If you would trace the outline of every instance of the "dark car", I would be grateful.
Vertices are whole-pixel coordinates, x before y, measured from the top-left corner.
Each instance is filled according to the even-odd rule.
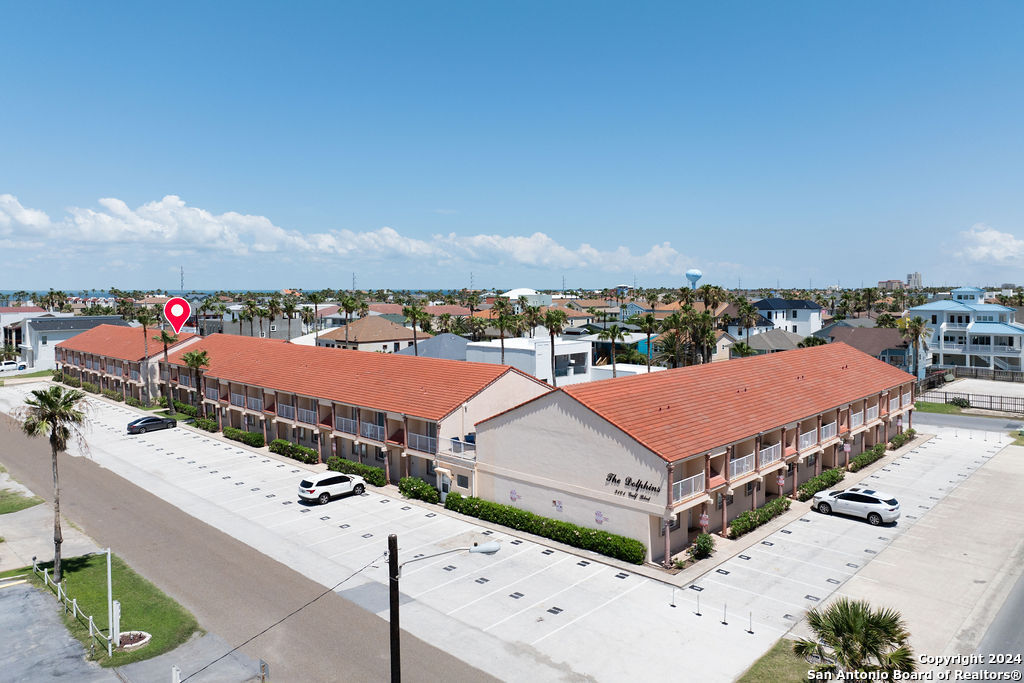
[[[166,418],[154,416],[150,416],[137,419],[128,424],[127,428],[128,434],[144,434],[149,431],[153,431],[161,429],[167,429],[176,427],[176,420],[171,418]]]

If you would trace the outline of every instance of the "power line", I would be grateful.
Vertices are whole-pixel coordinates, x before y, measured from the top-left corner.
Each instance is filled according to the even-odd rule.
[[[330,588],[323,592],[245,641],[188,676],[182,679],[182,683],[192,678],[216,663],[227,657],[262,635],[323,597],[331,593],[343,584],[387,555],[386,551],[375,558]]]

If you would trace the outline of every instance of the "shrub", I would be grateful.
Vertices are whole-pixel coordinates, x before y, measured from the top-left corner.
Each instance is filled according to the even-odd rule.
[[[81,388],[86,391],[94,394],[99,393],[99,387],[91,382],[81,382]]]
[[[754,510],[747,510],[729,523],[730,538],[737,538],[764,524],[787,511],[792,503],[788,497],[779,497]]]
[[[263,435],[259,433],[253,433],[230,427],[225,427],[223,431],[224,436],[229,439],[239,441],[253,447],[259,448],[265,446],[265,440]]]
[[[194,425],[199,428],[209,432],[216,432],[218,429],[218,425],[216,420],[207,418],[201,418],[197,417],[194,421]]]
[[[60,382],[64,383],[64,376],[63,372],[58,371],[54,371],[53,376],[52,374],[53,381]]]
[[[131,396],[125,398],[125,403],[130,406],[138,408],[142,408],[146,406],[139,400]]]
[[[167,400],[166,396],[162,395],[161,394],[158,398],[157,402],[160,407],[166,408],[167,406]]]
[[[964,397],[955,397],[947,401],[948,404],[962,408],[970,408],[970,402],[968,398]]]
[[[68,386],[75,388],[79,388],[83,385],[80,379],[73,377],[65,376],[62,381]]]
[[[797,498],[801,501],[806,501],[812,498],[817,492],[830,488],[839,482],[844,478],[845,474],[843,468],[834,468],[825,471],[818,475],[810,479],[799,487]]]
[[[198,411],[197,407],[175,400],[173,404],[175,411],[189,416],[194,418],[198,416]]]
[[[689,547],[687,551],[691,559],[695,561],[709,557],[714,552],[715,544],[713,537],[707,533],[701,533]]]
[[[873,463],[884,456],[885,452],[885,444],[877,444],[870,449],[851,459],[849,469],[853,473]]]
[[[328,469],[349,474],[357,474],[361,476],[371,485],[382,487],[387,484],[384,470],[381,468],[365,465],[336,456],[332,456],[327,460]]]
[[[112,400],[119,402],[123,402],[125,398],[121,393],[116,391],[107,389],[104,389],[100,391],[102,395]]]
[[[319,453],[314,449],[299,445],[283,439],[274,439],[269,445],[269,451],[309,464],[315,464],[319,462]]]
[[[449,493],[444,506],[450,510],[557,541],[575,547],[588,550],[636,564],[643,563],[647,550],[643,543],[635,539],[540,516],[515,507],[483,500],[473,497],[463,497],[456,493]]]
[[[430,503],[438,503],[440,498],[437,489],[421,479],[414,477],[405,477],[400,479],[398,488],[400,492],[404,497],[418,499]]]
[[[894,435],[890,441],[890,447],[892,450],[896,450],[912,440],[917,435],[914,429],[908,429],[901,433]]]

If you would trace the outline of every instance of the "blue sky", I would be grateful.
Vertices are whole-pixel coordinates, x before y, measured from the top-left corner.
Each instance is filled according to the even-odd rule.
[[[0,33],[0,288],[177,287],[179,263],[191,288],[347,287],[355,270],[359,287],[439,288],[481,286],[600,287],[636,280],[642,286],[681,285],[686,268],[701,267],[707,281],[730,286],[859,285],[922,271],[926,284],[1024,281],[1024,93],[1024,4],[1011,2],[715,3],[478,2],[382,3],[10,3]]]

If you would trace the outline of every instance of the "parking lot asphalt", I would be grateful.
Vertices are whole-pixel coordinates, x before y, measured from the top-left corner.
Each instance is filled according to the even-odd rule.
[[[476,541],[499,540],[503,549],[493,557],[456,553],[409,564],[402,574],[402,628],[499,678],[538,676],[545,680],[577,678],[618,681],[645,675],[670,676],[685,670],[687,676],[710,681],[734,679],[800,619],[805,610],[820,604],[999,449],[998,435],[936,428],[937,437],[898,458],[863,481],[899,497],[904,516],[895,524],[876,528],[860,520],[809,512],[681,589],[640,574],[447,515],[441,508],[392,497],[375,490],[312,507],[297,501],[297,485],[306,469],[183,428],[130,437],[123,431],[139,411],[90,398],[92,427],[88,437],[90,457],[158,496],[326,586],[366,566],[339,594],[386,619],[388,612],[384,552],[388,533],[398,534],[402,562],[469,545]],[[7,410],[26,388],[0,388],[0,408]]]

